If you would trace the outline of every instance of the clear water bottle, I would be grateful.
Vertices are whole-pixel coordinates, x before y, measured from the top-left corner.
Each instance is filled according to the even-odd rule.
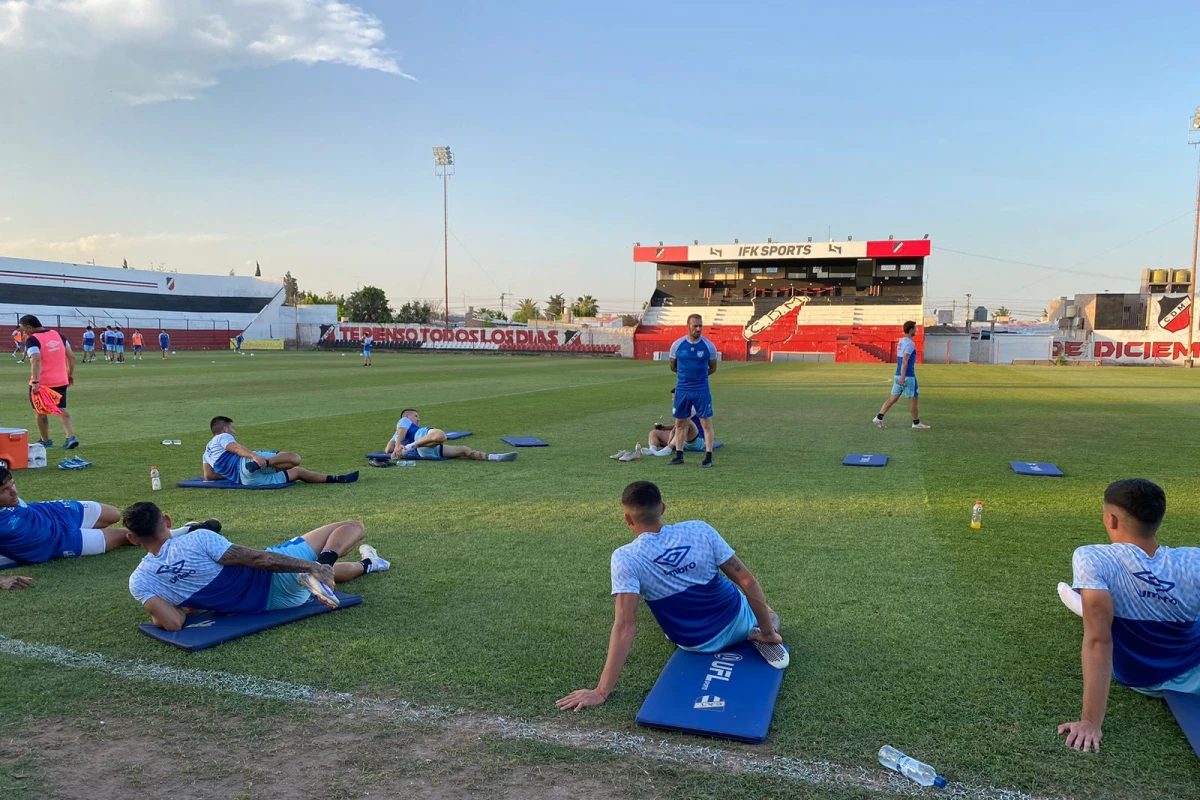
[[[162,483],[159,471],[156,466],[152,466],[150,470],[151,486],[153,491],[158,491],[162,489]]]
[[[416,467],[416,461],[410,460],[395,461],[395,465],[401,467]]]
[[[983,505],[981,500],[977,500],[973,507],[970,525],[971,529],[980,529],[982,525]]]
[[[28,444],[28,451],[27,464],[29,469],[39,468],[43,468],[47,466],[47,452],[45,446],[38,443]]]
[[[936,774],[934,768],[910,757],[888,745],[884,745],[878,753],[878,760],[884,766],[892,770],[899,772],[922,786],[934,786],[938,788],[945,788],[947,779]]]

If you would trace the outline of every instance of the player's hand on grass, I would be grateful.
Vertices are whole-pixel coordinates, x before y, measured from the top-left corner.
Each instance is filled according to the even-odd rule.
[[[27,587],[33,582],[32,578],[24,576],[12,576],[0,578],[0,590],[19,590]]]
[[[755,631],[750,634],[749,639],[767,644],[782,644],[783,640],[778,631],[773,631],[766,635],[760,631]]]
[[[1090,751],[1099,752],[1102,733],[1100,724],[1085,720],[1061,724],[1058,728],[1059,735],[1066,734],[1066,745],[1080,752],[1086,752]]]
[[[602,705],[606,702],[607,696],[594,689],[580,689],[555,702],[560,710],[568,711],[573,710],[577,712],[585,708]]]
[[[333,566],[319,563],[314,563],[310,570],[311,574],[319,580],[323,584],[331,589],[337,588],[334,576]]]

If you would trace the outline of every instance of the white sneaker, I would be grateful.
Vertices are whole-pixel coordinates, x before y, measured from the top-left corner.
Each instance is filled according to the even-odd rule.
[[[328,607],[336,609],[340,605],[340,601],[334,592],[327,586],[319,581],[316,577],[309,573],[299,573],[296,580],[311,592],[314,597],[320,602]]]
[[[380,572],[390,570],[390,562],[380,557],[376,549],[372,545],[365,544],[359,546],[359,554],[361,559],[365,560],[369,559],[371,564],[367,572]]]
[[[641,456],[640,453],[625,451],[624,453],[618,460],[622,462],[630,462],[640,460]]]
[[[873,417],[872,422],[876,427],[882,429],[886,428],[885,421],[877,417]]]
[[[615,454],[611,456],[610,455],[610,459],[617,460],[621,460],[625,456],[631,454],[626,450],[620,450]]]
[[[916,423],[912,425],[912,429],[926,430],[930,429],[931,426],[923,423]]]
[[[1059,597],[1062,602],[1071,612],[1080,617],[1083,616],[1082,598],[1070,585],[1064,582],[1059,582],[1057,586],[1057,590]]]
[[[780,644],[770,644],[751,639],[751,642],[755,648],[771,666],[777,669],[786,669],[790,662],[790,653]],[[753,628],[751,634],[757,633],[758,629]]]

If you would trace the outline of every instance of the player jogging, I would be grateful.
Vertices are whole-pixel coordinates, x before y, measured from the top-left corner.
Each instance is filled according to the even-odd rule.
[[[400,460],[411,456],[414,452],[425,458],[460,458],[500,462],[515,461],[518,455],[514,452],[495,454],[489,454],[464,446],[445,445],[447,438],[444,430],[420,426],[419,413],[414,409],[403,409],[395,431],[384,452],[391,454],[393,460]],[[373,462],[374,466],[387,466],[382,463]]]
[[[93,326],[89,324],[83,334],[83,357],[81,363],[95,362],[95,339],[96,335],[93,329]]]
[[[18,360],[18,363],[23,363],[25,355],[24,333],[19,327],[12,332],[12,336],[14,344],[14,348],[13,357]]]
[[[115,329],[113,336],[114,344],[114,352],[117,363],[124,363],[124,345],[125,335],[119,325]]]
[[[363,366],[367,367],[371,366],[371,350],[373,343],[373,337],[368,333],[363,340],[363,347],[362,354],[364,358],[364,362]]]
[[[675,455],[668,464],[679,465],[684,463],[683,454],[688,432],[687,425],[693,414],[698,418],[704,433],[705,456],[701,467],[712,467],[712,450],[713,436],[712,423],[713,409],[708,377],[717,370],[718,351],[714,344],[702,335],[702,317],[698,314],[692,314],[687,319],[688,334],[672,343],[669,353],[671,371],[678,375],[673,406],[675,425],[674,445]]]
[[[880,428],[885,428],[884,415],[899,399],[901,394],[910,399],[910,407],[913,429],[928,430],[930,426],[920,421],[918,406],[919,391],[917,379],[915,374],[916,348],[913,338],[915,334],[917,322],[913,321],[906,321],[903,326],[904,335],[899,341],[897,347],[897,367],[890,396],[879,412],[873,419],[873,423]]]
[[[611,558],[611,591],[615,599],[615,617],[603,670],[595,689],[580,689],[556,701],[559,709],[577,711],[604,703],[615,687],[633,645],[639,601],[643,598],[668,639],[684,650],[713,654],[749,639],[772,666],[783,670],[791,661],[778,632],[779,618],[768,605],[760,584],[718,532],[705,522],[696,520],[667,525],[663,521],[665,506],[659,488],[653,483],[640,481],[628,484],[621,497],[625,524],[635,535],[634,541],[615,550]]]
[[[131,594],[149,613],[154,625],[168,631],[180,631],[186,619],[185,607],[227,613],[253,613],[301,606],[313,595],[321,602],[336,609],[339,603],[333,587],[371,572],[387,571],[390,566],[369,544],[359,547],[361,561],[337,563],[338,559],[364,539],[364,525],[357,521],[344,521],[327,525],[264,551],[236,545],[213,531],[201,529],[181,538],[170,537],[170,518],[153,503],[140,502],[125,510],[124,518],[132,542],[147,552],[128,580]]]
[[[71,415],[67,410],[67,399],[68,387],[73,384],[74,358],[69,342],[63,339],[60,334],[41,325],[40,320],[34,315],[24,315],[18,320],[25,336],[26,351],[31,368],[30,386],[29,390],[30,402],[36,413],[36,423],[40,438],[39,443],[48,448],[54,446],[49,437],[48,415],[40,412],[34,402],[34,397],[43,386],[52,390],[60,397],[54,402],[59,410],[66,437],[63,449],[74,449],[80,445],[74,435]]]
[[[139,330],[135,330],[132,336],[132,345],[135,359],[142,360],[142,355],[144,342],[143,337]]]
[[[162,354],[162,359],[163,361],[167,360],[168,352],[170,345],[170,338],[168,332],[162,331],[159,335],[159,343]]]

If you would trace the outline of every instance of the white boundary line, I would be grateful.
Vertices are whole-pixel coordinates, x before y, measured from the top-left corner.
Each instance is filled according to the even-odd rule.
[[[383,717],[429,722],[517,739],[646,758],[650,760],[717,769],[729,773],[752,773],[810,784],[907,796],[924,796],[928,791],[900,776],[880,768],[870,770],[827,762],[779,756],[764,758],[736,750],[728,751],[715,746],[693,745],[613,731],[589,730],[554,720],[532,722],[434,707],[421,707],[406,702],[363,697],[350,693],[330,692],[306,685],[223,672],[170,667],[146,661],[116,659],[97,653],[79,653],[52,645],[30,643],[0,635],[0,655],[29,659],[65,668],[93,670],[120,677],[213,690],[257,698],[284,701],[344,710],[349,707]],[[981,800],[1044,800],[1019,791],[950,782],[937,796]]]

